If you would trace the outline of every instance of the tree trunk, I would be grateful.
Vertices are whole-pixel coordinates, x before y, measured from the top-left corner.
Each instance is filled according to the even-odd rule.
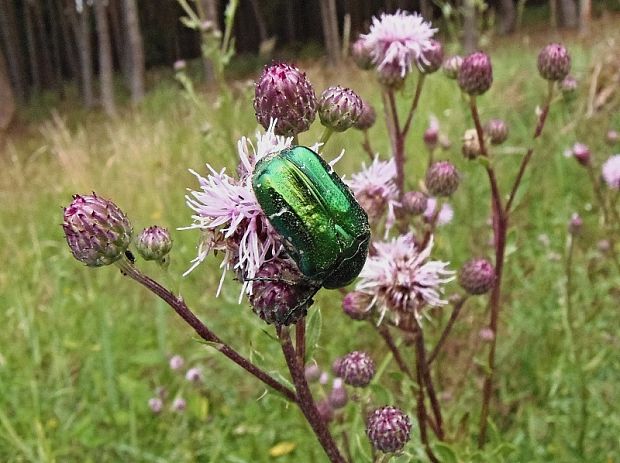
[[[431,21],[432,21],[433,17],[433,6],[431,0],[420,0],[420,13],[426,20]]]
[[[30,69],[31,82],[34,90],[37,93],[41,88],[41,83],[37,48],[31,12],[29,4],[28,2],[23,5],[24,11],[24,19],[25,23],[27,44]]]
[[[330,65],[335,66],[339,64],[341,59],[341,51],[339,34],[338,29],[338,20],[335,0],[320,0],[320,6],[323,32],[324,38],[328,61]]]
[[[559,0],[549,0],[550,22],[552,28],[557,29],[558,25],[558,6],[557,1]]]
[[[4,55],[0,48],[0,133],[6,129],[12,121],[15,111],[15,103],[13,91],[8,73]]]
[[[220,30],[219,19],[219,0],[200,0],[198,4],[198,9],[199,15],[202,21],[208,21],[212,22],[213,26],[216,30]],[[214,78],[214,74],[213,65],[207,56],[202,55],[203,68],[204,78],[205,82],[212,82]],[[201,35],[201,41],[204,40],[204,35]]]
[[[477,49],[478,41],[478,36],[476,16],[476,11],[475,0],[464,0],[463,7],[463,47],[465,55],[473,52]]]
[[[36,33],[35,42],[37,46],[41,51],[39,55],[41,62],[41,77],[42,83],[46,88],[55,87],[59,84],[55,79],[50,48],[50,41],[45,24],[43,13],[40,2],[42,0],[29,0],[29,2],[32,7],[33,17]]]
[[[16,97],[21,100],[25,98],[26,92],[25,86],[24,65],[22,58],[22,51],[17,29],[17,24],[13,0],[0,0],[0,35],[5,45],[6,53],[6,57],[8,61],[8,72]]]
[[[63,71],[63,66],[60,47],[59,24],[60,20],[57,13],[53,0],[46,0],[46,2],[51,30],[50,29],[52,49],[52,63],[54,74],[54,79],[59,92],[60,92],[61,98],[64,98]]]
[[[502,35],[506,35],[514,32],[516,24],[516,10],[515,5],[513,0],[500,0],[498,9],[500,18],[499,25],[499,33]]]
[[[72,37],[67,20],[69,13],[66,9],[62,1],[63,0],[55,0],[56,6],[59,12],[59,24],[62,37],[61,45],[62,45],[64,53],[64,61],[68,68],[71,79],[79,79],[80,72],[77,57],[76,42],[77,40]]]
[[[286,30],[287,40],[289,44],[295,41],[296,39],[295,23],[296,1],[294,0],[284,0],[285,6],[285,10],[286,20],[285,22],[286,26]]]
[[[591,19],[592,4],[591,0],[580,0],[580,14],[579,23],[580,35],[584,36],[588,35],[590,31]]]
[[[128,40],[129,69],[131,97],[132,103],[136,104],[142,100],[144,96],[145,90],[144,73],[145,75],[145,63],[143,45],[136,0],[123,0],[124,22],[126,26],[125,36]]]
[[[258,0],[250,0],[251,5],[256,21],[259,33],[259,38],[261,43],[265,42],[268,38],[267,27],[263,16],[261,12]]]
[[[111,41],[116,58],[128,86],[131,87],[131,54],[129,41],[130,39],[126,32],[128,27],[126,20],[124,9],[124,4],[119,7],[119,3],[125,0],[109,0],[108,5],[108,12],[109,26],[111,33]]]
[[[75,5],[73,0],[66,0],[66,8],[74,33],[78,50],[80,66],[80,78],[82,94],[85,107],[90,108],[94,106],[93,77],[92,54],[91,32],[90,25],[90,9],[86,2],[84,2],[82,10],[77,13]]]
[[[564,27],[573,28],[577,27],[578,23],[577,8],[575,0],[560,0],[559,3],[560,8],[561,18],[560,24]]]
[[[98,47],[98,58],[101,102],[106,113],[110,116],[116,116],[116,108],[114,96],[113,69],[112,53],[109,28],[107,14],[107,8],[103,0],[95,0],[94,5],[95,19]]]

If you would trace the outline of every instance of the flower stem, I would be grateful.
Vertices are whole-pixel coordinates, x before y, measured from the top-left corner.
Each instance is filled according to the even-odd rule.
[[[325,126],[319,142],[323,145],[322,148],[323,149],[325,145],[332,135],[334,131],[330,128],[326,127]]]
[[[287,399],[293,402],[299,401],[296,394],[290,389],[276,380],[249,360],[242,356],[236,351],[224,342],[196,317],[196,315],[190,310],[181,297],[177,297],[168,290],[155,281],[139,271],[127,258],[123,257],[117,264],[120,268],[124,275],[128,276],[145,287],[164,301],[189,325],[193,328],[198,335],[207,342],[211,343],[224,355],[268,386],[272,388],[281,394]]]
[[[425,361],[418,346],[419,341],[416,338],[416,375],[418,384],[417,395],[416,415],[420,432],[420,437],[429,460],[433,463],[438,463],[439,461],[433,453],[429,443],[427,426],[429,418],[427,414],[424,395],[424,386],[423,363]]]
[[[416,86],[415,93],[410,110],[405,123],[403,127],[402,132],[403,137],[406,137],[410,128],[412,121],[419,103],[419,101],[422,90],[425,80],[426,75],[421,73]]]
[[[298,361],[302,369],[305,365],[305,345],[306,317],[302,317],[296,324],[296,340],[295,345]]]
[[[428,357],[427,364],[429,367],[438,355],[454,325],[463,306],[467,299],[467,295],[458,300],[455,304],[449,320],[440,337],[435,347]]]
[[[281,343],[281,347],[294,385],[296,389],[298,398],[297,403],[300,409],[313,430],[319,442],[322,446],[331,463],[345,463],[345,460],[338,449],[332,436],[325,422],[320,416],[308,385],[304,375],[303,367],[298,362],[296,353],[291,340],[288,327],[277,326],[276,330]]]
[[[370,141],[367,130],[363,131],[364,140],[362,144],[362,146],[366,152],[369,156],[371,163],[374,159],[374,153],[371,146]]]
[[[392,136],[394,137],[393,142],[393,146],[394,152],[393,152],[396,168],[396,183],[399,193],[399,197],[402,197],[404,190],[404,168],[405,164],[404,141],[404,136],[400,126],[396,103],[394,93],[394,91],[390,89],[388,92],[388,99],[392,121],[393,129]]]

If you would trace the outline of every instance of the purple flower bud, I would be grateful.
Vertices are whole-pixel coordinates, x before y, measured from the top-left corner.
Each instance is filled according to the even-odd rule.
[[[582,143],[577,142],[573,146],[570,152],[577,162],[583,166],[587,166],[590,165],[591,158],[591,154],[590,150],[588,146]]]
[[[479,141],[478,135],[476,129],[469,129],[464,132],[462,143],[462,153],[465,158],[470,160],[474,159],[481,154],[481,147]]]
[[[392,63],[386,63],[379,69],[377,69],[377,78],[380,83],[386,88],[394,90],[398,90],[403,87],[405,81],[406,75],[404,77],[402,74],[401,66],[396,63],[390,62]]]
[[[329,374],[326,372],[322,372],[319,378],[319,384],[324,385],[322,386],[326,385],[329,381]]]
[[[491,86],[493,79],[492,67],[490,58],[486,53],[480,52],[475,52],[466,57],[463,61],[458,73],[458,83],[462,90],[466,93],[473,96],[484,94]]]
[[[539,54],[537,63],[539,72],[544,79],[552,81],[561,81],[567,76],[570,71],[571,65],[571,59],[567,49],[562,45],[555,42],[544,47]]]
[[[291,136],[308,130],[316,115],[316,97],[313,89],[305,74],[296,67],[285,63],[274,63],[265,67],[260,77],[256,82],[254,104],[255,111],[258,122],[267,130],[272,119],[277,120],[274,132],[278,135]]]
[[[198,367],[194,367],[187,370],[185,377],[187,379],[185,380],[196,383],[202,381],[202,372],[200,368]]]
[[[426,146],[431,150],[435,149],[438,143],[439,137],[439,132],[437,128],[433,127],[428,127],[425,131],[423,135],[423,140]]]
[[[362,114],[363,106],[362,100],[355,92],[350,89],[339,86],[332,86],[325,90],[319,98],[318,105],[318,111],[321,122],[324,126],[338,132],[344,131],[352,127]]]
[[[321,370],[317,363],[313,362],[306,365],[304,373],[307,382],[312,383],[318,381],[321,375]]]
[[[136,248],[139,254],[146,260],[150,260],[163,261],[172,248],[172,242],[169,231],[165,228],[157,226],[152,226],[144,229],[138,236],[136,242]]]
[[[175,355],[169,359],[169,367],[173,370],[178,370],[183,367],[184,363],[184,360],[182,356],[178,355]]]
[[[447,161],[440,161],[432,164],[427,170],[425,183],[429,193],[433,196],[450,196],[455,192],[459,184],[460,178],[459,174],[454,165]]]
[[[485,129],[485,133],[489,136],[490,140],[493,145],[498,145],[503,143],[508,137],[509,130],[506,122],[500,119],[490,119],[486,125]],[[476,139],[477,141],[477,134]]]
[[[95,267],[112,264],[123,256],[131,241],[132,229],[131,225],[125,214],[112,202],[106,199],[99,197],[93,193],[93,195],[74,195],[73,200],[69,206],[64,209],[64,215],[63,228],[67,242],[74,257],[88,266]]]
[[[606,135],[606,143],[612,146],[616,144],[620,139],[620,133],[615,130],[609,130]]]
[[[367,45],[366,38],[361,37],[352,44],[351,50],[351,55],[356,65],[362,70],[368,70],[374,68],[373,59],[371,53],[371,49]]]
[[[342,305],[344,313],[354,320],[364,320],[368,318],[373,297],[366,293],[359,291],[354,291],[347,294],[343,300]]]
[[[580,233],[581,229],[583,225],[583,221],[579,214],[575,212],[571,216],[568,226],[568,230],[570,234],[574,236]]]
[[[346,384],[356,387],[364,387],[368,385],[374,376],[375,372],[375,366],[373,361],[367,353],[358,351],[353,351],[342,358],[338,372],[339,372],[338,376],[342,378]]]
[[[344,386],[341,378],[334,379],[332,389],[329,394],[328,400],[333,409],[337,409],[341,408],[345,406],[348,400],[347,392]]]
[[[326,423],[328,423],[333,420],[334,416],[334,411],[331,405],[328,400],[322,400],[317,403],[317,410],[322,420]]]
[[[171,406],[171,409],[176,412],[183,412],[186,408],[186,402],[183,398],[179,397],[175,398]]]
[[[492,329],[488,327],[484,327],[479,331],[479,335],[480,339],[484,342],[492,342],[495,337],[495,335]]]
[[[476,295],[480,295],[486,293],[493,287],[495,280],[495,271],[493,265],[485,259],[479,258],[475,258],[466,262],[461,269],[459,273],[459,283],[469,294]]]
[[[366,433],[372,445],[375,449],[385,453],[393,453],[402,450],[410,438],[411,426],[410,418],[400,409],[390,406],[385,406],[374,411],[370,414],[367,420]]]
[[[428,203],[428,197],[424,193],[417,191],[409,191],[404,194],[401,202],[404,210],[410,214],[415,216],[423,214],[426,211]]]
[[[457,54],[446,59],[442,65],[442,69],[445,75],[450,79],[457,79],[459,71],[461,67],[463,62],[463,58]]]
[[[153,397],[148,400],[148,405],[152,412],[156,414],[160,413],[162,411],[163,407],[163,402],[161,398],[157,397]]]
[[[560,82],[559,86],[562,93],[565,98],[572,98],[575,94],[578,86],[578,82],[572,75],[568,75]]]
[[[308,297],[308,286],[303,283],[298,269],[292,261],[281,259],[276,259],[263,264],[257,273],[253,285],[253,291],[250,297],[250,302],[255,313],[268,324],[275,324],[279,325],[296,323],[301,317],[305,316],[308,306],[312,302]],[[302,303],[306,304],[293,313],[291,311]]]
[[[374,108],[369,104],[366,101],[362,100],[362,111],[358,119],[354,124],[354,128],[361,130],[367,130],[373,126],[376,120],[376,114]]]
[[[438,40],[430,39],[428,48],[423,51],[421,56],[418,60],[418,66],[423,74],[430,74],[436,72],[442,65],[444,57],[444,52],[442,44]]]
[[[337,357],[332,363],[332,372],[335,376],[339,377],[340,375],[340,367],[342,363],[343,357]]]

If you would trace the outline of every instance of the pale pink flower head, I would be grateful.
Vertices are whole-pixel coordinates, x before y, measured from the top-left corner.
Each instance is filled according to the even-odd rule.
[[[365,40],[365,44],[371,51],[372,58],[380,74],[385,69],[393,70],[397,69],[401,78],[405,77],[413,68],[419,60],[423,59],[423,52],[431,48],[432,44],[431,40],[437,30],[428,22],[416,13],[411,14],[400,10],[393,14],[382,14],[380,18],[374,17],[368,34],[362,36]]]
[[[447,203],[443,203],[436,219],[436,224],[439,226],[445,225],[449,223],[453,220],[454,215],[454,211],[452,207]],[[424,218],[428,221],[432,219],[438,206],[437,199],[433,197],[428,197],[426,205],[427,203],[426,209],[423,214]]]
[[[445,305],[447,301],[442,299],[443,289],[442,285],[454,280],[454,272],[447,269],[449,263],[437,261],[428,261],[433,245],[432,237],[424,248],[420,249],[416,243],[412,234],[408,233],[388,241],[374,243],[375,254],[369,256],[365,266],[360,275],[360,281],[355,289],[373,295],[376,300],[376,305],[382,318],[387,312],[396,324],[404,316],[414,315],[418,319],[421,315],[421,309],[426,305],[433,307]]]
[[[194,367],[187,370],[185,377],[187,381],[196,383],[201,381],[202,379],[202,372],[201,368],[197,367]]]
[[[169,361],[169,365],[170,369],[174,370],[178,370],[183,367],[184,363],[184,360],[182,356],[178,355],[175,355],[171,357]]]
[[[395,182],[396,176],[396,165],[394,160],[385,161],[381,161],[376,156],[372,163],[368,167],[364,164],[361,172],[352,175],[351,180],[344,180],[354,193],[357,199],[368,214],[371,222],[379,220],[387,210],[386,225],[386,236],[396,220],[395,208],[400,207],[398,200],[398,189]]]
[[[281,238],[271,226],[255,196],[251,184],[251,174],[257,161],[272,153],[280,151],[290,146],[293,139],[274,135],[274,121],[265,134],[257,133],[255,146],[244,136],[238,143],[239,166],[237,170],[240,178],[233,178],[222,170],[218,172],[208,165],[210,173],[205,177],[191,171],[198,178],[200,190],[190,191],[186,198],[187,205],[194,211],[193,223],[185,229],[198,229],[203,232],[197,256],[193,261],[188,273],[204,260],[211,251],[221,251],[225,254],[221,266],[223,272],[218,291],[219,295],[226,270],[231,268],[245,280],[241,290],[251,294],[252,290],[252,279],[264,263],[278,257],[283,249]]]
[[[603,164],[602,169],[602,176],[604,180],[611,189],[620,190],[620,154],[615,154],[617,155],[612,156]]]

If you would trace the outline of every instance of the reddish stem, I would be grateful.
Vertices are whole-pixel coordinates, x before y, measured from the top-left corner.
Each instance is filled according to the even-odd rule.
[[[403,127],[402,132],[403,137],[406,137],[410,128],[416,109],[417,109],[421,93],[425,79],[425,74],[421,74],[418,80],[414,97],[407,119]]]
[[[430,366],[437,356],[438,355],[454,325],[463,306],[467,299],[466,296],[457,301],[454,307],[449,320],[440,337],[435,347],[429,356],[427,361],[427,365]]]

